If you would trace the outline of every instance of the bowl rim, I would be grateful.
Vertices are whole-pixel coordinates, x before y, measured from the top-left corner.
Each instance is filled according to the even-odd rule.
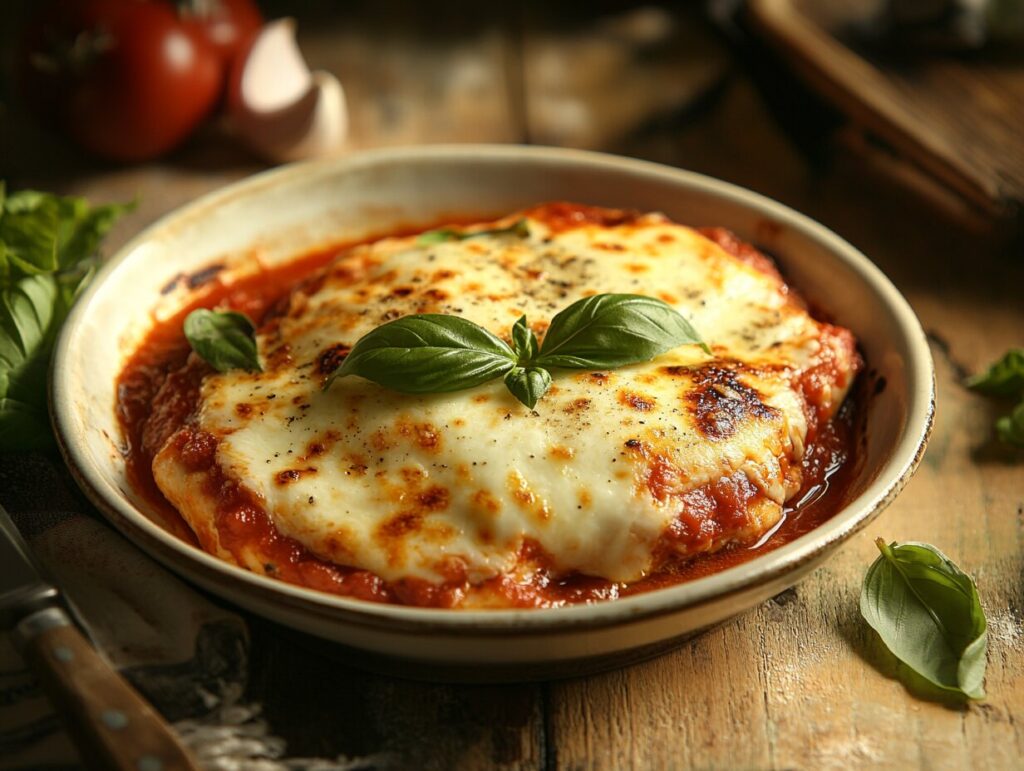
[[[558,633],[571,629],[596,629],[698,608],[752,590],[821,557],[862,529],[898,495],[921,461],[933,423],[935,404],[934,367],[925,334],[910,305],[880,269],[862,253],[827,227],[787,206],[748,189],[698,173],[641,160],[582,150],[520,145],[461,144],[400,147],[362,151],[328,161],[309,161],[270,169],[216,189],[158,219],[122,246],[106,263],[72,309],[60,333],[51,362],[50,390],[51,420],[60,450],[73,477],[93,504],[125,536],[177,572],[223,586],[231,594],[247,590],[333,622],[392,631],[472,632],[479,635]],[[469,160],[497,162],[529,161],[543,165],[583,167],[637,174],[731,201],[793,229],[817,242],[854,272],[888,306],[903,333],[910,356],[906,362],[908,394],[906,426],[889,457],[867,488],[818,527],[786,544],[746,562],[691,581],[610,601],[553,608],[462,610],[414,607],[370,602],[322,592],[272,579],[226,562],[175,537],[133,506],[121,491],[103,479],[99,465],[76,440],[72,426],[74,383],[69,368],[60,364],[73,354],[73,341],[103,283],[148,240],[179,227],[236,198],[255,194],[293,179],[342,174],[377,164],[416,162],[444,164]]]

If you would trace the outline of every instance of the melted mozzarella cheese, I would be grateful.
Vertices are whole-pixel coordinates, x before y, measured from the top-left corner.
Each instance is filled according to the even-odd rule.
[[[793,299],[778,277],[735,258],[696,231],[652,215],[612,227],[595,223],[554,231],[542,216],[529,218],[529,236],[489,235],[419,246],[415,237],[386,239],[347,252],[323,277],[293,295],[288,311],[263,326],[257,340],[266,364],[264,373],[232,372],[210,376],[204,381],[198,426],[216,438],[219,466],[261,498],[276,528],[327,561],[369,570],[390,582],[412,577],[436,583],[462,576],[474,583],[516,570],[526,546],[539,547],[555,574],[577,571],[615,581],[635,581],[658,567],[659,544],[678,517],[687,494],[731,475],[742,474],[758,491],[745,517],[721,526],[714,538],[674,540],[675,552],[699,551],[758,536],[777,522],[784,502],[800,487],[799,464],[808,432],[808,415],[832,413],[842,399],[856,363],[850,344],[810,317]],[[601,373],[555,371],[552,390],[531,411],[513,398],[499,380],[470,390],[434,395],[404,395],[352,376],[321,389],[326,374],[361,336],[388,320],[412,313],[451,313],[473,320],[508,341],[513,322],[524,313],[540,337],[555,313],[586,295],[604,292],[646,294],[664,299],[689,318],[715,352],[710,356],[694,345],[677,348],[647,363]],[[168,498],[198,516],[202,508],[180,470],[165,458],[154,471]],[[798,377],[827,359],[839,374],[811,406]]]

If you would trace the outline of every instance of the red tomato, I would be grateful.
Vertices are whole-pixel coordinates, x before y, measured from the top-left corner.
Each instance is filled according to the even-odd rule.
[[[263,25],[263,17],[251,0],[194,0],[180,6],[179,15],[189,24],[198,27],[217,50],[226,71]]]
[[[214,45],[197,29],[180,21],[171,5],[143,0],[62,0],[54,4],[27,35],[24,60],[31,73],[25,80],[30,86],[51,90],[41,101],[55,106],[60,121],[75,140],[96,154],[116,160],[131,161],[155,157],[173,148],[185,139],[216,103],[223,83],[223,68]]]

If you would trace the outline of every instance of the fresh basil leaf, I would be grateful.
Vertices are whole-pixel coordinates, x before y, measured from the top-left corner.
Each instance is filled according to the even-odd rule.
[[[1024,449],[1024,400],[1013,409],[1009,415],[998,418],[995,424],[997,435],[1001,441],[1007,444]]]
[[[40,449],[52,445],[46,404],[47,376],[54,341],[72,305],[94,273],[96,246],[117,217],[130,207],[117,204],[91,208],[84,199],[62,197],[31,190],[8,194],[0,181],[0,451]]]
[[[506,374],[504,382],[509,391],[523,404],[532,410],[538,401],[550,388],[552,381],[552,377],[548,371],[539,367],[516,367]]]
[[[403,317],[374,329],[359,340],[339,367],[326,381],[326,389],[336,377],[357,375],[397,391],[408,393],[432,393],[456,391],[473,387],[505,374],[516,364],[516,356],[509,346],[485,329],[461,317],[439,314],[423,314]]]
[[[31,275],[52,272],[58,268],[58,253],[59,207],[55,196],[44,196],[33,191],[23,191],[6,197],[3,210],[0,214],[0,243],[4,244],[3,254],[10,274]]]
[[[454,240],[461,240],[488,235],[513,235],[524,238],[529,236],[529,229],[527,220],[523,218],[509,226],[505,227],[473,231],[461,231],[450,228],[444,228],[426,232],[419,235],[416,242],[421,247]]]
[[[993,396],[1012,397],[1024,395],[1024,349],[1011,349],[1005,355],[995,362],[984,372],[973,376],[967,379],[966,385],[971,388],[982,393]]]
[[[620,294],[599,294],[575,302],[553,318],[534,363],[540,366],[580,369],[603,369],[614,368],[649,360],[680,345],[696,343],[709,353],[709,349],[689,322],[675,309],[658,299],[640,295]]]
[[[519,364],[527,364],[536,356],[538,348],[538,342],[535,333],[528,325],[525,314],[514,325],[512,331],[513,349],[518,357]]]
[[[83,198],[64,198],[59,201],[61,225],[58,229],[58,263],[62,269],[68,269],[78,265],[82,261],[95,257],[100,243],[105,235],[122,215],[134,209],[136,203],[120,204],[110,204],[90,208]]]
[[[870,566],[863,583],[860,604],[861,614],[895,656],[915,672],[942,689],[976,699],[984,698],[983,686],[987,648],[987,624],[974,582],[934,546],[921,543],[887,544],[880,538],[876,543],[882,555]]]
[[[63,299],[55,277],[51,275],[35,275],[25,277],[0,291],[0,428],[0,451],[26,450],[49,446],[52,442],[47,416],[46,389],[47,375],[53,342],[71,304]]]
[[[184,322],[184,334],[193,350],[217,371],[224,372],[234,369],[243,369],[251,371],[261,371],[256,342],[254,325],[249,318],[240,313],[232,311],[213,311],[205,309],[198,309],[189,313]]]
[[[118,204],[92,207],[82,198],[62,197],[30,190],[4,196],[0,208],[0,275],[12,279],[70,268],[82,261],[93,257],[101,239],[120,216],[134,206]]]

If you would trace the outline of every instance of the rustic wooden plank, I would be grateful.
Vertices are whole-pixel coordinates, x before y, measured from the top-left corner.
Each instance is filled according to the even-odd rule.
[[[878,10],[877,6],[848,0],[756,0],[749,5],[754,26],[791,61],[805,79],[860,124],[893,145],[901,153],[991,216],[1019,219],[1024,199],[1024,142],[1020,141],[1019,121],[1024,93],[1024,69],[1012,52],[986,51],[969,58],[934,54],[923,58],[868,47],[850,31],[865,24],[865,16]]]

